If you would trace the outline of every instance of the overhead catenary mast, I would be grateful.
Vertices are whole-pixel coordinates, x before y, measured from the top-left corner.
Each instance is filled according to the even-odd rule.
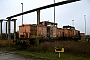
[[[55,24],[55,5],[54,7],[54,22]],[[54,4],[55,4],[55,0],[54,0]],[[56,25],[54,25],[54,26],[55,26]]]

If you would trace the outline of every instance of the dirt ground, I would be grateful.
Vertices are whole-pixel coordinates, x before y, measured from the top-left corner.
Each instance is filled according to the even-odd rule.
[[[25,58],[18,55],[15,55],[14,52],[2,51],[4,52],[0,52],[0,60],[33,60],[35,59]]]

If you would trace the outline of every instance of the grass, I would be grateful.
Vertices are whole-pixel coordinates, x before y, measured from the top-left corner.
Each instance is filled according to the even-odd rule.
[[[28,47],[28,50],[33,51],[37,51],[50,52],[54,52],[55,47],[60,48],[64,48],[66,53],[69,53],[67,52],[72,53],[84,54],[88,54],[89,56],[90,52],[90,42],[82,42],[68,41],[58,41],[54,42],[48,42],[42,43],[38,46]]]
[[[54,42],[46,42],[39,44],[41,45],[35,46],[31,46],[33,47],[28,46],[27,50],[22,50],[16,51],[16,54],[18,54],[26,57],[38,59],[42,60],[46,59],[44,60],[90,60],[90,55],[89,57],[90,53],[90,42],[84,42],[76,41],[78,42],[72,41],[56,41]],[[0,50],[3,50],[3,48],[8,49],[12,49],[17,47],[14,45],[12,40],[0,40]],[[65,50],[65,52],[63,53],[61,53],[61,58],[58,58],[58,53],[55,53],[54,51],[55,47],[60,48],[64,48]]]
[[[15,46],[12,40],[0,40],[0,50],[4,50],[9,49],[7,50],[15,48]]]
[[[59,59],[58,54],[59,53],[46,52],[35,52],[27,51],[23,50],[25,51],[18,51],[17,54],[23,55],[23,56],[36,59],[39,60],[37,59],[44,60],[90,60],[90,58],[89,57],[85,57],[81,55],[75,55],[68,53],[61,53],[61,57]]]
[[[46,42],[39,44],[41,45],[29,47],[28,46],[27,50],[18,51],[17,53],[21,55],[26,56],[32,58],[34,58],[44,60],[44,59],[47,60],[90,60],[90,55],[89,57],[90,53],[90,42],[84,42],[76,41],[78,42],[74,41],[56,41],[54,42]],[[61,58],[58,58],[58,53],[55,53],[54,51],[55,47],[62,48],[62,46],[65,50],[64,53],[61,53]]]

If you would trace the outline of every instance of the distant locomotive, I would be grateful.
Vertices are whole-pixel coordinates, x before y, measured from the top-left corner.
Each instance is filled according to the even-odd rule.
[[[39,25],[33,24],[26,24],[19,26],[19,40],[22,41],[20,40],[25,39],[23,40],[25,43],[25,40],[29,40],[30,44],[33,40],[36,40],[40,42],[41,41],[50,40],[48,41],[52,41],[55,40],[53,41],[58,40],[68,40],[66,39],[71,40],[75,40],[76,41],[80,39],[80,31],[74,29],[76,28],[68,25],[69,26],[63,26],[63,28],[57,28],[57,23],[47,22],[49,21],[43,21],[42,23],[41,21]],[[37,40],[38,39],[40,40]]]

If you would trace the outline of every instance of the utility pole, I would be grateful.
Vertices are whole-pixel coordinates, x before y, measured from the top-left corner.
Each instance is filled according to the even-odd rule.
[[[74,28],[74,20],[72,20],[72,24]]]
[[[1,29],[1,40],[2,38],[2,24],[3,20],[0,20],[1,26],[0,25]]]
[[[21,3],[22,7],[22,14],[23,12],[23,3]],[[23,24],[23,14],[22,16],[22,26]]]
[[[10,30],[11,24],[10,25],[11,21],[11,18],[8,18],[8,40],[11,40],[11,36],[10,32],[11,28]]]
[[[54,7],[54,22],[55,24],[55,5]],[[55,4],[55,0],[54,0],[54,4]],[[56,25],[54,25],[54,26],[55,26]]]
[[[85,25],[85,36],[86,34],[86,15],[84,15]]]
[[[16,40],[16,20],[18,19],[13,19],[10,21],[14,21],[14,40]]]
[[[37,25],[39,25],[40,21],[40,10],[38,8],[37,13]]]
[[[74,29],[75,27],[74,26],[74,20],[72,20],[72,25]],[[74,35],[75,29],[73,31],[73,37],[75,34]]]
[[[7,20],[6,22],[6,40],[7,38]]]

